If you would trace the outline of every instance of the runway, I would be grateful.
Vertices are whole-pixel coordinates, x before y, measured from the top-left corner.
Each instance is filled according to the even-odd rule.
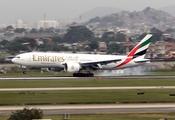
[[[160,89],[175,89],[175,86],[145,86],[141,87],[74,87],[58,88],[2,88],[1,87],[0,92],[10,92],[25,91],[75,91],[90,90],[146,90],[155,89],[153,90]]]
[[[37,77],[33,76],[29,77],[0,77],[0,81],[5,80],[75,80],[80,79],[84,80],[91,79],[96,79],[98,77],[98,78],[100,77],[102,79],[160,79],[164,78],[167,79],[165,78],[170,79],[175,79],[175,75],[126,75],[124,76],[101,76],[87,77],[80,77],[64,76],[60,76],[44,77]]]
[[[6,115],[11,114],[11,111],[20,110],[21,110],[25,107],[34,108],[41,108],[39,109],[43,110],[44,114],[62,114],[66,113],[75,114],[86,114],[103,113],[121,113],[138,112],[175,112],[175,104],[112,104],[108,105],[58,105],[40,106],[9,106],[3,107],[5,106],[0,106],[0,115]]]
[[[77,77],[34,77],[30,76],[32,77],[1,77],[0,80],[54,80],[67,79],[80,79]]]

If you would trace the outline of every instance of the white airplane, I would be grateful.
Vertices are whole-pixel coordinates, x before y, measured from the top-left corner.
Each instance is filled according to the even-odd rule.
[[[150,63],[150,60],[144,58],[152,37],[152,34],[148,34],[142,39],[140,43],[136,45],[133,49],[127,56],[111,55],[102,55],[82,54],[75,54],[55,53],[36,52],[32,52],[20,54],[13,58],[11,62],[21,65],[24,69],[23,73],[26,74],[26,67],[44,68],[48,68],[49,71],[59,72],[63,70],[70,73],[73,73],[73,76],[78,77],[85,77],[94,76],[94,74],[90,71],[97,70],[114,70],[132,67],[142,65],[146,63]],[[81,71],[86,69],[87,73],[82,73]]]

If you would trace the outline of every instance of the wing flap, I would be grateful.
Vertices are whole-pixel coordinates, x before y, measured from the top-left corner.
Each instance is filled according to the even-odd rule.
[[[102,60],[94,61],[90,61],[80,62],[81,65],[88,65],[95,64],[99,64],[103,65],[115,62],[121,61],[123,59],[113,59],[111,60]]]

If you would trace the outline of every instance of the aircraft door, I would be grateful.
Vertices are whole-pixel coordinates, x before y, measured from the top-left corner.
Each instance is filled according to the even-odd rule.
[[[31,56],[28,56],[28,60],[26,61],[31,62],[32,58]]]

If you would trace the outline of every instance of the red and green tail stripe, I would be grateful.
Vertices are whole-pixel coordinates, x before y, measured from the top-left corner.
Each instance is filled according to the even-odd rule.
[[[114,67],[115,68],[121,67],[122,66],[128,63],[132,60],[137,57],[141,57],[140,56],[144,58],[144,57],[149,46],[150,40],[151,42],[152,34],[148,34],[148,35],[144,37],[138,45],[128,54],[126,59],[120,64],[119,65]]]

